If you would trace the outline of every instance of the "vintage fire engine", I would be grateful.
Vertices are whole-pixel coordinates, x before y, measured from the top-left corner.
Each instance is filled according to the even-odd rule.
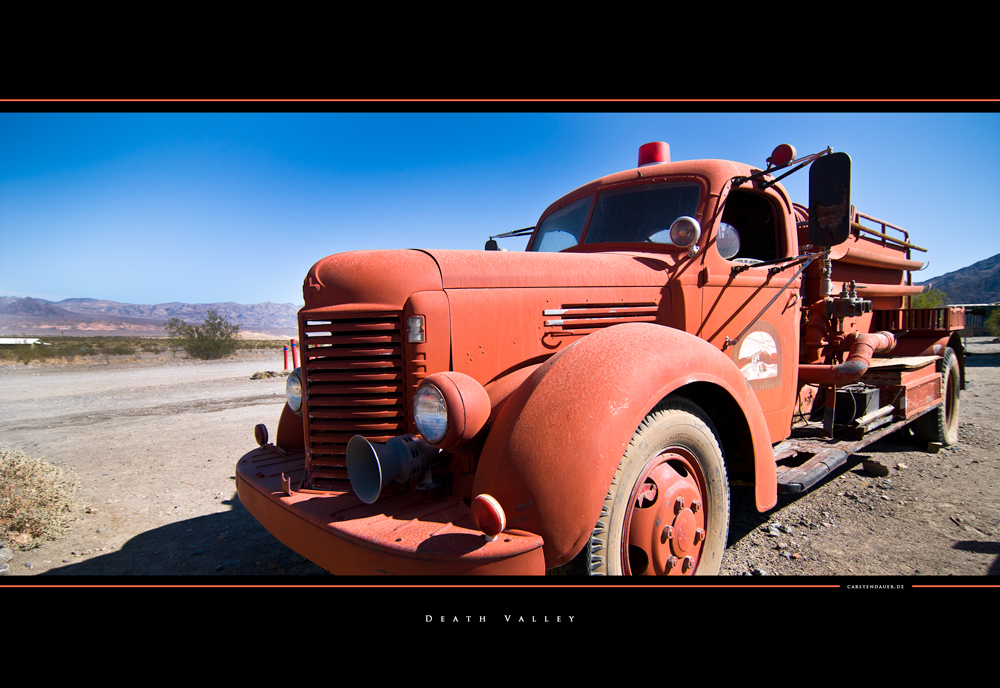
[[[956,443],[964,363],[961,308],[909,310],[916,247],[905,230],[857,211],[850,203],[850,157],[830,150],[798,158],[792,146],[779,145],[762,168],[721,160],[670,161],[668,144],[657,141],[640,147],[638,166],[588,183],[550,205],[533,228],[491,237],[486,251],[378,250],[335,254],[318,261],[305,277],[299,323],[302,363],[288,378],[287,399],[272,443],[264,424],[254,429],[259,446],[237,464],[238,499],[278,539],[322,567],[339,574],[540,574],[556,569],[603,574],[717,574],[727,541],[731,484],[752,486],[759,511],[775,507],[778,491],[803,492],[831,474],[861,447],[908,425],[926,442]],[[809,165],[809,207],[793,203],[778,180]],[[497,238],[531,233],[526,252],[497,251]]]

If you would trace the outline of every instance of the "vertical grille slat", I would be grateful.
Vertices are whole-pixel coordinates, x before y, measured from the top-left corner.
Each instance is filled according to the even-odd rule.
[[[309,449],[307,463],[310,487],[314,489],[348,489],[345,456],[347,442],[357,433],[377,443],[405,433],[405,405],[401,312],[353,312],[324,314],[321,320],[313,314],[300,323]]]

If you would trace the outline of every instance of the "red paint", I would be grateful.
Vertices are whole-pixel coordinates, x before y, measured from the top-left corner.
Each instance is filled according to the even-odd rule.
[[[274,441],[240,459],[237,470],[240,499],[280,540],[335,573],[537,573],[572,561],[590,540],[618,465],[638,426],[661,401],[682,398],[711,420],[729,479],[753,484],[758,510],[773,508],[782,479],[775,457],[816,450],[795,437],[823,388],[831,414],[836,387],[857,381],[881,390],[882,422],[843,451],[824,446],[830,456],[856,451],[877,435],[941,406],[940,376],[931,357],[903,372],[889,356],[940,356],[950,346],[964,371],[961,341],[954,333],[965,324],[960,309],[905,310],[906,297],[917,292],[908,272],[921,266],[907,231],[850,209],[851,235],[839,246],[808,248],[807,211],[756,166],[721,160],[669,161],[669,146],[657,141],[640,148],[639,166],[584,184],[544,210],[526,252],[423,250],[362,251],[332,255],[317,262],[304,278],[298,340],[291,340],[294,367],[302,345],[303,416],[284,409]],[[686,502],[668,514],[665,504],[625,517],[635,534],[623,540],[645,551],[652,572],[671,575],[697,572],[705,536],[702,485],[683,476],[699,471],[696,458],[677,449],[652,457],[635,499],[658,492]],[[436,385],[447,403],[447,432],[437,444],[445,461],[405,484],[392,483],[370,507],[350,491],[345,460],[347,443],[357,434],[376,444],[415,432],[412,399],[420,384]],[[675,218],[654,213],[691,216],[701,229],[693,248],[658,243]],[[738,250],[724,258],[716,243],[722,222],[739,238]],[[408,342],[405,325],[411,316],[423,316],[424,341]],[[794,162],[794,149],[783,144],[771,156],[773,166]],[[671,530],[659,532],[649,519],[670,520]],[[618,226],[611,207],[631,218]],[[547,242],[560,252],[535,251]]]

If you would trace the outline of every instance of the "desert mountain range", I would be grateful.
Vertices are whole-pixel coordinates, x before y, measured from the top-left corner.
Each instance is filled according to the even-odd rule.
[[[990,258],[980,261],[961,269],[920,283],[935,289],[939,289],[947,294],[949,303],[954,305],[971,304],[991,304],[1000,301],[1000,253]]]
[[[207,310],[212,309],[232,323],[240,323],[242,333],[290,337],[296,336],[296,316],[299,306],[291,303],[280,304],[269,302],[246,305],[229,302],[200,304],[170,303],[143,305],[88,298],[71,298],[56,302],[43,299],[0,296],[0,334],[50,335],[91,335],[165,336],[163,324],[173,316],[196,325],[203,320]],[[970,304],[993,303],[1000,301],[1000,253],[962,269],[926,281],[920,284],[944,291],[950,304]]]
[[[0,334],[53,335],[89,335],[166,336],[163,324],[173,316],[193,324],[201,323],[208,309],[214,310],[230,322],[241,324],[241,333],[259,333],[278,337],[295,336],[297,305],[290,303],[277,304],[269,302],[246,305],[230,302],[199,304],[188,304],[176,302],[151,305],[134,304],[87,298],[71,298],[56,302],[37,298],[0,296]]]

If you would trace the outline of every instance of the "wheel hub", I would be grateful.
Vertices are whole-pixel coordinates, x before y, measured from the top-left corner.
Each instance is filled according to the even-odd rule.
[[[628,536],[623,559],[632,575],[691,575],[696,568],[705,538],[705,514],[703,488],[693,461],[682,454],[679,449],[664,451],[648,463],[633,492],[627,528]]]

